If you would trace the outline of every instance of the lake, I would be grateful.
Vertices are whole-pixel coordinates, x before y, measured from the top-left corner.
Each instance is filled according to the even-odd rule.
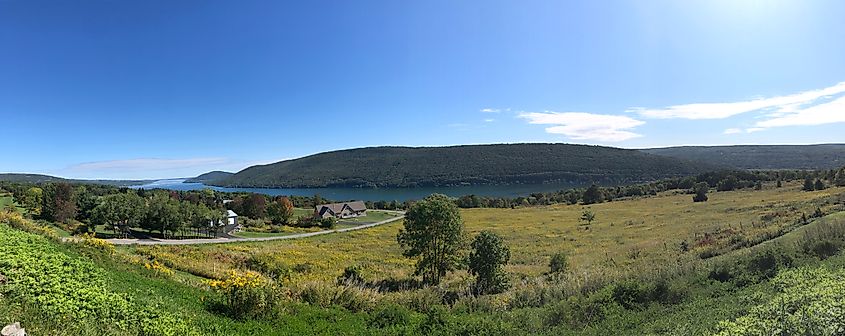
[[[454,197],[458,197],[466,195],[472,195],[496,197],[512,197],[525,196],[535,192],[549,192],[586,186],[582,184],[562,183],[534,184],[492,185],[441,187],[393,188],[235,188],[208,186],[201,183],[184,183],[185,179],[169,179],[132,187],[138,189],[200,190],[206,188],[227,192],[248,192],[259,193],[274,196],[282,195],[289,196],[312,196],[317,194],[326,199],[335,200],[392,201],[390,200],[402,201],[420,199],[434,193],[439,193]]]

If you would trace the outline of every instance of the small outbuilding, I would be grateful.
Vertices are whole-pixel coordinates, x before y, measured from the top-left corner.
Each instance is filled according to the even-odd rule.
[[[314,210],[320,218],[334,217],[339,219],[348,218],[367,216],[367,209],[365,203],[361,201],[351,201],[353,202],[338,203],[317,205]]]
[[[235,212],[231,210],[227,210],[227,225],[233,225],[237,226],[238,222],[238,216]]]

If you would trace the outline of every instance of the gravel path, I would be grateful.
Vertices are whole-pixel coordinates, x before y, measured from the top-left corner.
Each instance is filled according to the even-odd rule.
[[[233,243],[236,242],[255,242],[286,239],[297,239],[327,234],[345,232],[364,229],[373,227],[397,221],[404,218],[404,212],[396,212],[399,216],[375,223],[363,224],[358,226],[346,228],[296,234],[281,236],[246,238],[214,238],[192,239],[157,239],[153,238],[147,239],[103,239],[115,245],[130,245],[134,244],[141,245],[182,245],[205,244]]]

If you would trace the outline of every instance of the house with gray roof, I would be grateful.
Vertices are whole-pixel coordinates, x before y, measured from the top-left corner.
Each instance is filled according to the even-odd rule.
[[[317,205],[315,208],[317,215],[322,218],[334,217],[339,219],[366,216],[367,208],[363,201],[351,201],[353,202],[338,203]]]

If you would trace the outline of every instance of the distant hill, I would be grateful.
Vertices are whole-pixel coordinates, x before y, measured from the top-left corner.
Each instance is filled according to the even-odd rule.
[[[233,175],[235,173],[220,171],[214,171],[205,173],[193,178],[186,179],[183,183],[206,183],[206,184],[215,182],[220,181]]]
[[[0,173],[0,181],[4,181],[22,183],[38,183],[61,182],[75,183],[96,184],[119,186],[129,186],[145,184],[155,180],[93,180],[67,179],[53,176],[38,174],[16,173]]]
[[[221,186],[256,187],[390,187],[443,186],[467,184],[524,184],[550,182],[581,182],[622,183],[648,181],[669,177],[696,174],[712,168],[702,164],[625,149],[596,146],[561,144],[496,144],[441,147],[376,147],[334,151],[266,165],[252,166],[213,184]]]
[[[726,146],[695,146],[660,148],[646,149],[642,151],[646,153],[686,160],[704,162],[739,169],[830,169],[845,166],[845,144],[823,144],[819,145],[748,145]]]
[[[62,178],[46,175],[36,174],[14,173],[0,173],[0,181],[5,181],[23,183],[40,183],[53,182],[68,181]]]

